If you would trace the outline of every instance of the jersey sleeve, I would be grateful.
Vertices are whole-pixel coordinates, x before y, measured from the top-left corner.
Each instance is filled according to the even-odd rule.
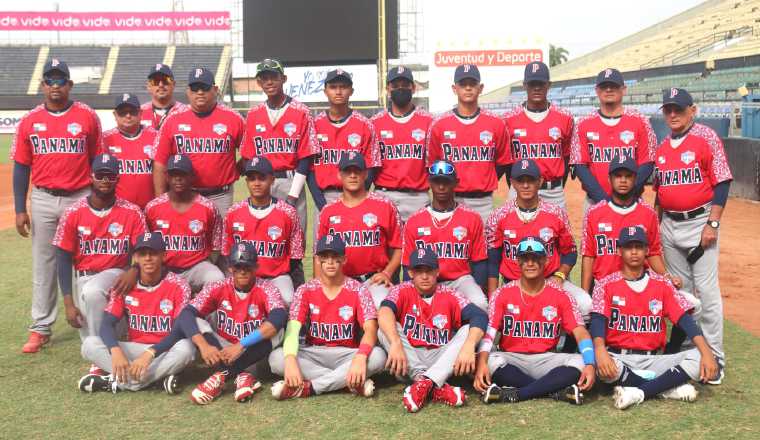
[[[497,249],[502,247],[504,239],[503,234],[499,227],[500,220],[502,216],[502,209],[497,209],[490,214],[485,225],[485,238],[488,249]]]
[[[234,244],[232,225],[233,221],[229,212],[223,219],[222,222],[222,237],[221,254],[225,256],[230,255],[232,245]]]
[[[562,318],[562,325],[564,330],[570,335],[576,327],[585,325],[578,305],[575,299],[571,294],[564,290],[561,290],[563,294],[559,297],[561,298],[559,302],[560,310],[559,314]]]
[[[654,162],[657,143],[656,135],[648,119],[644,117],[639,117],[640,122],[639,133],[636,135],[639,140],[637,148],[637,164],[640,165],[650,162]]]
[[[310,113],[305,111],[304,113],[298,151],[297,152],[297,156],[298,160],[319,154],[320,150],[316,137],[316,132],[313,118]]]
[[[388,214],[388,247],[395,249],[402,249],[402,241],[401,232],[402,228],[398,211],[396,207],[392,202],[388,201],[387,206]]]
[[[574,127],[575,123],[572,117],[568,115],[566,119],[565,125],[562,131],[562,139],[563,157],[571,157],[571,151],[572,135],[574,131]]]
[[[327,234],[329,226],[329,214],[327,210],[323,209],[323,210],[319,212],[318,217],[316,229],[316,234],[314,242],[314,250],[316,250],[316,244],[318,240]]]
[[[488,307],[488,327],[495,330],[500,331],[501,329],[501,321],[504,314],[503,309],[502,301],[500,299],[501,293],[507,288],[503,285],[502,288],[496,290],[491,296]]]
[[[485,260],[488,258],[487,251],[487,247],[483,223],[480,216],[476,214],[473,216],[472,223],[472,229],[473,233],[472,242],[472,248],[470,257],[470,261],[475,262]]]
[[[724,146],[722,141],[715,132],[710,131],[706,137],[711,152],[708,167],[710,171],[710,179],[713,186],[714,186],[724,181],[732,180],[732,174],[729,167],[725,153]]]
[[[401,264],[405,266],[409,266],[409,261],[410,255],[414,250],[415,246],[414,235],[414,230],[415,226],[408,221],[403,225],[402,232],[402,259]]]
[[[396,307],[395,315],[397,322],[401,320],[406,309],[405,299],[402,293],[403,285],[396,285],[391,288],[387,296],[383,300],[383,302],[387,301],[393,303]]]
[[[365,130],[367,141],[364,147],[363,154],[366,161],[367,168],[381,167],[382,166],[380,150],[379,144],[379,140],[376,135],[373,124],[369,121],[365,121]]]
[[[656,213],[652,212],[650,218],[649,225],[647,225],[647,232],[649,244],[649,256],[655,256],[662,255],[663,253],[661,238],[658,219]]]
[[[161,126],[154,142],[154,161],[165,166],[168,162],[169,157],[174,153],[174,146],[172,134],[173,130],[174,120],[176,118],[167,118]]]
[[[575,125],[572,133],[570,147],[570,165],[584,164],[588,164],[590,160],[588,149],[584,147],[581,141],[580,123]]]
[[[249,135],[255,131],[251,127],[253,123],[252,121],[253,115],[253,109],[249,109],[245,119],[243,136],[240,148],[240,156],[244,159],[249,160],[253,158],[255,150],[252,137]]]
[[[582,256],[591,257],[596,257],[596,243],[593,234],[590,215],[591,209],[589,208],[584,215],[582,227],[581,244],[581,252]]]
[[[223,232],[223,220],[218,211],[216,207],[213,207],[211,214],[212,226],[207,232],[208,237],[207,238],[208,242],[211,243],[213,251],[220,251],[222,247]]]
[[[596,283],[593,290],[592,301],[592,313],[596,313],[604,316],[609,319],[611,315],[610,305],[607,297],[606,282],[601,281]]]
[[[77,229],[78,223],[78,217],[76,209],[66,209],[57,226],[55,234],[51,244],[65,251],[73,253],[78,249],[78,233]]]
[[[235,130],[232,134],[232,144],[235,149],[239,150],[246,136],[246,126],[245,121],[239,113],[233,109],[229,109],[232,113],[233,118],[234,122]]]
[[[363,327],[367,320],[377,319],[377,309],[368,288],[362,284],[359,288],[357,292],[359,304],[359,312],[356,317],[358,324]]]
[[[105,313],[109,313],[117,318],[121,318],[124,314],[124,304],[125,298],[130,294],[124,295],[125,296],[116,293],[115,291],[111,290],[109,293],[109,300],[104,310]]]
[[[560,222],[559,224],[558,239],[559,251],[561,255],[565,255],[577,252],[575,241],[572,233],[572,229],[567,212],[562,209],[559,215]]]
[[[32,164],[33,158],[31,144],[29,138],[29,120],[26,116],[19,124],[13,136],[10,151],[10,159],[20,164],[29,166]]]
[[[663,312],[672,323],[677,323],[683,315],[685,313],[693,307],[689,302],[680,292],[676,290],[670,282],[664,281],[661,284],[666,291],[663,296]]]
[[[291,231],[289,241],[289,247],[290,259],[297,259],[299,260],[304,258],[305,250],[305,235],[301,225],[300,220],[294,209],[293,212],[289,215],[291,222]]]
[[[500,119],[497,119],[499,127],[495,136],[495,164],[501,166],[508,165],[514,162],[511,153],[510,145],[511,141],[509,132],[504,121]]]
[[[437,124],[434,121],[430,126],[428,131],[426,149],[427,157],[427,161],[426,165],[429,166],[436,161],[443,159],[443,151],[442,153],[440,138],[441,134]]]
[[[199,316],[204,317],[216,310],[218,305],[217,297],[217,293],[224,284],[220,282],[213,282],[207,284],[192,300],[190,303],[198,312]]]
[[[299,287],[294,293],[290,307],[289,316],[289,320],[295,320],[299,322],[303,325],[305,325],[307,321],[309,310],[305,300],[305,295],[307,291],[307,286],[306,284]]]
[[[175,290],[174,301],[175,305],[172,311],[173,317],[176,320],[181,312],[190,301],[191,295],[191,290],[189,284],[183,279],[179,277],[176,277],[175,286]]]
[[[91,114],[90,115],[91,123],[90,121],[91,129],[87,139],[88,151],[89,160],[92,160],[99,152],[102,148],[103,142],[102,129],[100,120],[94,110],[89,110]]]
[[[261,282],[261,288],[263,289],[266,296],[266,311],[268,316],[273,310],[280,308],[287,311],[287,307],[285,304],[280,291],[273,283],[268,281]]]

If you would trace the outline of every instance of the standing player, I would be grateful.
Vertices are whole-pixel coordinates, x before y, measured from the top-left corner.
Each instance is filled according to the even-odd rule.
[[[266,102],[253,107],[249,111],[246,118],[246,134],[241,147],[241,156],[246,160],[258,156],[267,158],[273,166],[275,179],[272,189],[273,196],[296,207],[301,225],[306,225],[307,218],[306,197],[303,188],[314,157],[320,153],[312,118],[308,107],[284,93],[283,85],[287,80],[282,64],[278,60],[266,59],[257,65],[256,81],[267,96]]]
[[[93,110],[85,104],[68,99],[73,86],[66,63],[54,57],[44,64],[41,87],[45,98],[44,103],[37,106],[22,118],[12,141],[10,159],[14,161],[13,184],[16,231],[23,237],[32,236],[32,323],[29,328],[29,337],[22,350],[25,353],[37,353],[41,347],[49,342],[52,326],[56,320],[57,310],[55,247],[51,245],[60,217],[69,206],[88,193],[90,181],[90,163],[99,150],[101,143],[101,128],[99,119]],[[26,206],[30,177],[33,188],[31,194],[31,210],[33,214],[31,221]]]
[[[162,233],[166,246],[166,256],[164,261],[169,270],[179,275],[189,283],[193,292],[199,292],[206,284],[226,278],[222,272],[209,259],[213,253],[221,250],[222,228],[222,219],[213,203],[208,199],[190,189],[194,179],[193,165],[186,155],[172,155],[168,162],[167,171],[169,178],[169,190],[147,204],[145,211],[149,230]]]
[[[713,130],[703,125],[694,123],[695,107],[691,96],[686,90],[674,88],[664,93],[662,111],[671,133],[659,146],[656,153],[656,172],[654,182],[658,207],[663,212],[660,229],[665,259],[669,271],[683,280],[683,289],[696,295],[703,305],[698,320],[706,339],[722,366],[726,366],[723,345],[723,308],[718,279],[718,229],[727,198],[732,177],[721,140]],[[721,369],[721,377],[712,383],[719,384],[724,374]]]
[[[438,259],[431,247],[415,249],[411,254],[409,268],[413,280],[394,287],[378,311],[379,341],[388,353],[387,366],[391,374],[398,376],[408,376],[414,383],[403,391],[403,404],[409,412],[417,412],[429,399],[452,406],[463,406],[467,396],[462,388],[449,385],[446,380],[453,375],[465,375],[475,373],[475,349],[483,336],[487,323],[487,314],[454,290],[437,283],[438,271]]]
[[[587,194],[587,207],[603,200],[609,200],[613,193],[608,178],[608,166],[613,157],[622,155],[634,158],[639,169],[633,191],[634,197],[640,195],[645,184],[652,172],[656,145],[656,138],[648,119],[637,111],[623,106],[623,99],[626,89],[622,74],[616,69],[608,68],[598,73],[596,81],[596,93],[600,103],[599,110],[580,119],[573,132],[570,163],[574,167],[575,173],[580,179]]]
[[[117,159],[113,156],[105,154],[96,156],[92,165],[92,193],[71,205],[62,216],[51,244],[57,248],[56,258],[60,288],[64,301],[66,319],[72,327],[80,329],[81,339],[98,334],[109,291],[118,277],[130,263],[131,250],[138,238],[146,229],[145,217],[137,206],[116,196],[115,192],[119,178],[119,167]],[[76,274],[76,295],[72,295],[72,266]]]
[[[353,393],[370,398],[374,393],[374,383],[370,377],[383,369],[386,359],[385,352],[377,346],[377,310],[366,287],[357,281],[345,276],[342,270],[346,260],[345,245],[339,235],[325,235],[318,240],[315,253],[320,267],[318,277],[300,287],[297,291],[290,309],[290,316],[282,348],[273,351],[269,358],[272,372],[285,378],[272,385],[272,394],[278,400],[315,395],[347,388]],[[305,345],[299,345],[299,332],[305,327]]]
[[[465,64],[456,67],[452,89],[457,96],[458,102],[455,108],[437,117],[432,121],[427,141],[428,163],[443,159],[450,161],[455,165],[457,173],[461,178],[456,188],[457,202],[465,204],[480,214],[484,222],[494,207],[492,194],[497,188],[498,181],[505,171],[510,159],[508,147],[508,137],[503,121],[496,115],[479,107],[478,98],[483,89],[478,68],[474,65]]]
[[[172,273],[163,271],[164,243],[160,233],[144,233],[137,239],[134,256],[140,272],[138,284],[124,296],[112,291],[98,336],[91,335],[84,340],[82,347],[82,356],[110,374],[106,375],[88,374],[79,379],[79,389],[84,392],[108,391],[115,393],[124,390],[137,391],[145,388],[162,378],[164,390],[169,394],[177,393],[177,375],[194,359],[195,349],[188,339],[177,340],[170,334],[178,316],[189,300],[190,292],[188,284],[181,278]],[[127,324],[127,341],[118,341],[116,328],[122,318]]]
[[[139,116],[140,105],[137,96],[129,93],[124,93],[118,97],[115,104],[114,117],[118,126],[103,133],[103,141],[102,152],[112,154],[118,159],[120,171],[120,178],[116,188],[116,195],[144,209],[148,202],[155,197],[152,175],[153,163],[153,147],[157,133],[154,129],[149,126],[144,127],[140,125]]]
[[[342,188],[338,175],[338,164],[342,156],[349,151],[354,151],[363,155],[368,168],[373,169],[368,175],[368,189],[374,178],[375,168],[381,166],[380,154],[376,136],[372,123],[362,115],[349,107],[349,100],[353,92],[351,75],[340,68],[327,73],[324,84],[324,92],[329,102],[330,108],[316,117],[314,121],[317,139],[321,148],[321,153],[315,157],[312,171],[309,176],[308,184],[317,209],[321,211],[326,204],[334,201],[340,196]]]
[[[290,305],[294,291],[294,279],[292,278],[296,268],[303,272],[302,259],[304,255],[304,233],[299,222],[295,208],[281,200],[272,197],[271,190],[275,181],[272,165],[266,157],[258,156],[245,162],[244,172],[250,197],[234,205],[224,218],[222,254],[228,256],[238,243],[249,243],[258,254],[256,276],[270,280],[276,286],[286,303]]]
[[[665,398],[693,402],[697,396],[697,391],[687,380],[708,381],[719,375],[719,367],[709,346],[698,326],[687,312],[690,307],[689,302],[677,292],[666,278],[646,270],[647,238],[643,227],[634,226],[621,228],[617,249],[621,256],[622,269],[602,279],[594,288],[594,305],[591,332],[593,336],[599,375],[602,381],[615,384],[614,396],[616,408],[622,410],[659,395]],[[664,347],[667,329],[666,318],[684,330],[697,347],[675,354],[665,355],[656,354]],[[654,374],[654,378],[641,377],[642,370]]]
[[[218,88],[215,84],[214,75],[207,68],[195,68],[189,74],[187,96],[190,103],[189,107],[172,114],[164,121],[156,141],[153,175],[156,195],[164,193],[167,186],[166,167],[171,156],[177,154],[187,155],[192,162],[196,175],[194,190],[212,201],[220,213],[226,213],[232,203],[233,195],[233,184],[239,176],[236,166],[236,151],[243,140],[245,124],[241,116],[235,111],[217,102]]]
[[[511,162],[516,162],[522,159],[531,159],[538,164],[543,180],[540,190],[541,199],[566,209],[564,185],[569,168],[568,163],[574,120],[570,113],[547,101],[548,92],[551,85],[548,66],[539,61],[527,64],[525,68],[523,86],[527,93],[527,99],[524,103],[504,115],[508,135],[511,139]],[[510,198],[514,198],[514,192],[510,191]]]
[[[583,403],[583,391],[591,389],[595,380],[595,362],[593,344],[585,327],[574,299],[557,283],[544,277],[548,252],[539,237],[524,237],[517,247],[520,277],[496,290],[490,298],[488,330],[480,346],[474,384],[475,389],[483,393],[483,403],[512,403],[546,396],[578,405]],[[561,329],[577,338],[581,354],[550,352],[558,342]],[[502,333],[498,351],[490,353],[498,333]]]
[[[390,200],[366,189],[367,172],[364,158],[361,154],[351,151],[342,157],[339,164],[339,175],[343,190],[340,198],[326,205],[319,214],[316,236],[317,239],[334,234],[341,236],[346,247],[346,260],[342,268],[344,274],[364,283],[370,291],[376,307],[380,306],[381,301],[386,297],[391,286],[393,274],[399,269],[401,258],[401,227],[396,207]],[[320,266],[315,255],[314,272],[316,277],[320,277]]]
[[[379,113],[371,118],[376,133],[378,137],[382,164],[375,181],[375,189],[390,199],[398,208],[402,222],[406,222],[412,214],[426,205],[428,201],[427,191],[429,187],[425,170],[427,157],[426,150],[426,140],[432,117],[429,113],[413,104],[412,96],[417,88],[411,70],[402,65],[388,71],[386,89],[390,97],[390,109]]]
[[[488,269],[486,244],[482,221],[478,213],[466,206],[456,202],[454,192],[458,183],[458,179],[455,167],[451,162],[440,160],[433,163],[429,169],[428,174],[432,196],[431,204],[414,213],[405,225],[403,233],[402,262],[406,268],[410,268],[410,256],[414,250],[431,246],[435,252],[441,267],[438,273],[439,281],[446,286],[459,292],[470,302],[483,310],[487,310],[487,301],[483,290],[486,286]]]
[[[140,123],[145,127],[149,127],[158,130],[169,115],[185,109],[186,105],[179,102],[175,101],[174,96],[175,82],[172,70],[168,65],[159,63],[154,65],[147,76],[146,88],[151,97],[151,102],[141,105]]]

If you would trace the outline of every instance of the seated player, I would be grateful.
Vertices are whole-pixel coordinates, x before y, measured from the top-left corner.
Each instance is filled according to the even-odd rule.
[[[408,267],[409,257],[414,249],[430,245],[436,252],[440,265],[438,281],[464,295],[469,301],[483,310],[487,311],[487,300],[483,290],[486,284],[488,264],[483,222],[479,214],[466,205],[459,203],[455,200],[455,189],[459,182],[454,165],[450,161],[438,160],[427,170],[432,196],[431,204],[411,215],[405,225],[403,235],[402,263]]]
[[[194,360],[195,350],[190,340],[177,338],[171,332],[177,317],[190,298],[190,286],[180,277],[164,270],[164,241],[160,233],[145,233],[140,236],[135,246],[134,258],[139,268],[138,284],[124,296],[113,291],[104,314],[99,336],[88,336],[83,342],[81,351],[83,357],[109,373],[108,375],[88,374],[79,380],[79,389],[84,392],[110,391],[114,393],[124,390],[137,391],[147,387],[156,381],[163,379],[163,388],[169,394],[175,394],[178,389],[177,375]],[[127,342],[117,341],[116,328],[122,318],[127,322]]]
[[[398,212],[394,204],[385,197],[366,190],[367,171],[364,156],[354,151],[350,151],[343,154],[339,162],[339,176],[342,183],[342,195],[336,200],[326,205],[319,214],[316,236],[317,240],[329,234],[339,234],[345,244],[345,263],[342,267],[345,274],[365,284],[371,294],[376,307],[379,307],[392,285],[392,277],[399,267],[401,259],[401,227]],[[321,267],[315,256],[314,269],[315,278],[319,278]]]
[[[272,373],[285,377],[272,385],[272,395],[279,400],[301,397],[305,397],[346,388],[355,394],[370,398],[374,393],[374,381],[369,377],[383,370],[387,356],[381,348],[375,346],[377,339],[377,309],[367,288],[359,282],[344,275],[343,270],[346,260],[345,244],[338,234],[329,234],[320,238],[316,246],[316,260],[320,267],[319,276],[303,285],[296,291],[290,310],[290,316],[282,348],[274,349],[269,358]],[[306,327],[305,345],[299,345],[299,334],[302,327]]]
[[[414,249],[408,259],[412,280],[393,287],[377,312],[380,329],[378,336],[381,344],[388,353],[387,369],[396,376],[407,376],[414,381],[403,392],[403,404],[409,412],[417,412],[429,399],[452,406],[462,406],[466,400],[465,391],[459,387],[453,387],[446,382],[450,376],[472,374],[475,370],[475,349],[483,336],[487,323],[487,315],[483,310],[471,303],[459,292],[438,283],[439,261],[431,247]]]
[[[204,362],[217,370],[211,376],[192,391],[190,400],[201,405],[209,404],[222,393],[227,380],[235,380],[235,400],[242,403],[248,401],[261,386],[250,371],[255,368],[255,364],[269,355],[273,347],[279,344],[282,338],[280,332],[287,320],[287,309],[277,288],[270,282],[256,277],[257,265],[256,249],[251,243],[241,242],[232,246],[229,258],[231,276],[222,281],[210,283],[188,304],[180,315],[174,331],[182,333],[181,337],[189,337],[198,348]],[[214,333],[208,322],[198,318],[210,318],[213,314],[216,328]]]
[[[697,391],[689,380],[706,382],[719,376],[719,366],[699,327],[688,312],[692,305],[672,286],[668,279],[644,268],[648,249],[648,240],[645,231],[640,226],[624,227],[620,232],[617,248],[622,260],[622,269],[600,280],[594,288],[591,330],[595,347],[599,378],[604,382],[614,384],[615,407],[622,410],[657,396],[691,402],[697,398]],[[665,317],[681,328],[697,347],[675,354],[658,354],[665,345],[667,328]]]
[[[521,274],[519,279],[510,282],[495,291],[489,300],[489,327],[480,346],[474,384],[475,389],[483,393],[483,402],[488,403],[504,402],[513,403],[546,396],[578,405],[583,403],[583,391],[590,390],[595,381],[594,352],[590,336],[584,325],[574,298],[553,279],[546,279],[544,275],[548,252],[539,237],[526,237],[521,240],[516,249]],[[574,336],[582,354],[551,352],[559,339],[561,329]],[[497,333],[502,333],[498,351],[491,352]]]
[[[226,214],[224,221],[224,235],[221,254],[227,256],[237,243],[250,243],[258,255],[258,259],[256,276],[270,280],[277,288],[286,304],[290,304],[294,290],[294,279],[291,274],[303,272],[302,263],[304,252],[304,235],[296,209],[284,201],[272,197],[271,192],[275,179],[272,164],[262,155],[246,161],[243,170],[250,197],[233,205]]]

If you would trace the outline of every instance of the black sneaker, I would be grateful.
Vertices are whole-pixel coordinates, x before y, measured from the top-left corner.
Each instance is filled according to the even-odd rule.
[[[166,376],[163,380],[163,388],[166,393],[170,395],[177,394],[179,391],[178,376],[173,374]]]
[[[111,375],[107,375],[87,374],[80,379],[78,385],[80,391],[90,393],[101,391],[105,391],[115,393],[119,391],[115,381],[113,380]]]
[[[519,401],[517,391],[517,389],[513,387],[501,387],[492,383],[483,395],[482,400],[485,404],[498,403],[514,403]]]
[[[574,384],[563,389],[550,394],[549,396],[555,400],[560,401],[568,402],[575,405],[582,405],[584,396],[579,387]]]

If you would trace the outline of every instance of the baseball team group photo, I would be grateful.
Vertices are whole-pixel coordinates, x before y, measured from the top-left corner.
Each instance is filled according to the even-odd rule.
[[[463,35],[464,6],[452,0],[226,0],[214,5],[192,0],[111,5],[66,1],[0,7],[0,128],[2,312],[0,421],[3,433],[40,438],[264,437],[292,438],[589,437],[758,438],[760,339],[756,274],[760,259],[760,0],[679,0],[668,4],[646,1],[639,15],[619,27],[600,1],[556,5],[540,31],[529,20],[504,29],[504,16],[536,13],[535,6],[476,0],[465,9],[491,12]],[[578,20],[600,24],[583,30],[567,24]]]

